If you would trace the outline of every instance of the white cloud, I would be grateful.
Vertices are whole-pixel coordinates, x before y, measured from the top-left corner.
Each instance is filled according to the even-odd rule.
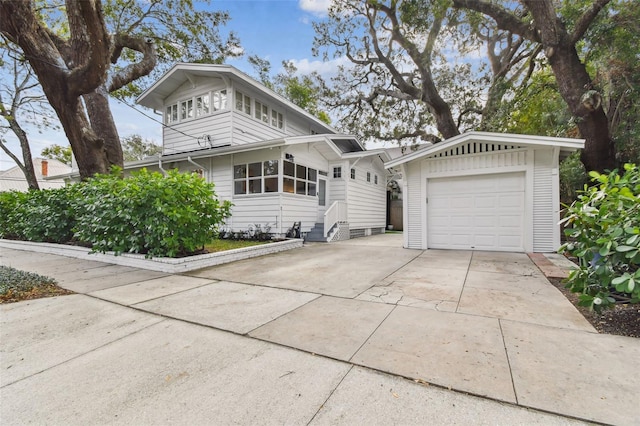
[[[334,76],[337,74],[339,66],[347,66],[352,63],[345,57],[340,57],[327,61],[303,59],[292,59],[291,61],[298,70],[298,74],[305,75],[313,73],[311,72],[316,72],[324,78],[329,78]]]
[[[306,12],[308,12],[317,16],[326,16],[328,12],[329,7],[331,3],[331,0],[299,0],[298,4],[300,9]]]

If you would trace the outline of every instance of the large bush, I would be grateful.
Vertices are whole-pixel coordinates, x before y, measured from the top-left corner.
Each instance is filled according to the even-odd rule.
[[[94,251],[104,251],[144,253],[149,256],[161,256],[174,257],[187,254],[200,249],[215,237],[218,227],[230,214],[231,203],[227,202],[220,203],[215,194],[213,185],[195,174],[184,174],[171,170],[167,176],[144,169],[122,180],[116,172],[110,175],[101,175],[85,181],[79,189],[82,196],[82,207],[78,213],[76,229],[76,237],[80,240],[91,244]]]
[[[216,196],[213,185],[194,174],[182,174],[177,171],[170,171],[167,176],[145,170],[133,173],[128,179],[121,179],[121,169],[109,175],[98,175],[84,182],[60,189],[36,191],[0,193],[0,237],[63,243],[72,241],[91,246],[93,251],[113,251],[117,254],[124,252],[143,253],[149,256],[175,257],[197,251],[214,238],[219,227],[230,214],[231,203],[227,202],[220,203]]]
[[[74,213],[72,187],[53,189],[39,191],[30,191],[26,193],[14,192],[0,193],[0,235],[4,238],[12,238],[43,242],[67,242],[73,237]]]
[[[20,226],[20,218],[24,214],[21,209],[29,194],[15,191],[9,191],[7,192],[0,192],[0,238],[19,239],[24,239],[24,236]]]
[[[565,233],[570,240],[560,248],[580,260],[579,268],[571,272],[566,285],[573,291],[580,293],[580,304],[599,311],[603,308],[612,306],[617,301],[636,303],[640,301],[640,170],[637,165],[625,164],[625,174],[620,175],[615,171],[608,174],[590,172],[591,179],[597,185],[585,189],[568,209],[564,221],[567,226]]]

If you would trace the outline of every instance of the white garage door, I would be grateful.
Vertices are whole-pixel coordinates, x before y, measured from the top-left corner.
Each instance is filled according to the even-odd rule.
[[[524,220],[525,180],[524,173],[505,173],[501,174],[483,175],[450,178],[428,179],[427,184],[427,236],[429,248],[450,249],[467,249],[501,251],[524,251]]]

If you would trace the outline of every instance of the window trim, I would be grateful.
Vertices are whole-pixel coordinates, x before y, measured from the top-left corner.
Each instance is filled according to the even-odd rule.
[[[164,111],[163,124],[168,125],[191,121],[197,119],[213,115],[217,112],[227,110],[228,104],[228,91],[226,87],[221,89],[210,90],[196,94],[190,97],[177,100],[171,104],[165,105]],[[208,99],[208,112],[204,112],[204,108],[198,108],[198,100]]]

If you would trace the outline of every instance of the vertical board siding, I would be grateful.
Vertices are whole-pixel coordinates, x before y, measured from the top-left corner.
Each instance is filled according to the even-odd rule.
[[[407,194],[405,194],[407,202],[407,216],[408,222],[405,226],[405,232],[408,232],[408,248],[419,249],[427,248],[422,246],[422,240],[423,226],[427,225],[422,223],[422,209],[426,207],[426,202],[422,199],[421,190],[422,182],[420,166],[420,162],[412,162],[407,165],[408,174],[407,178]]]
[[[533,252],[553,252],[558,248],[554,246],[554,232],[557,225],[554,218],[553,179],[558,177],[552,174],[553,165],[552,156],[552,150],[535,150],[533,200]]]

